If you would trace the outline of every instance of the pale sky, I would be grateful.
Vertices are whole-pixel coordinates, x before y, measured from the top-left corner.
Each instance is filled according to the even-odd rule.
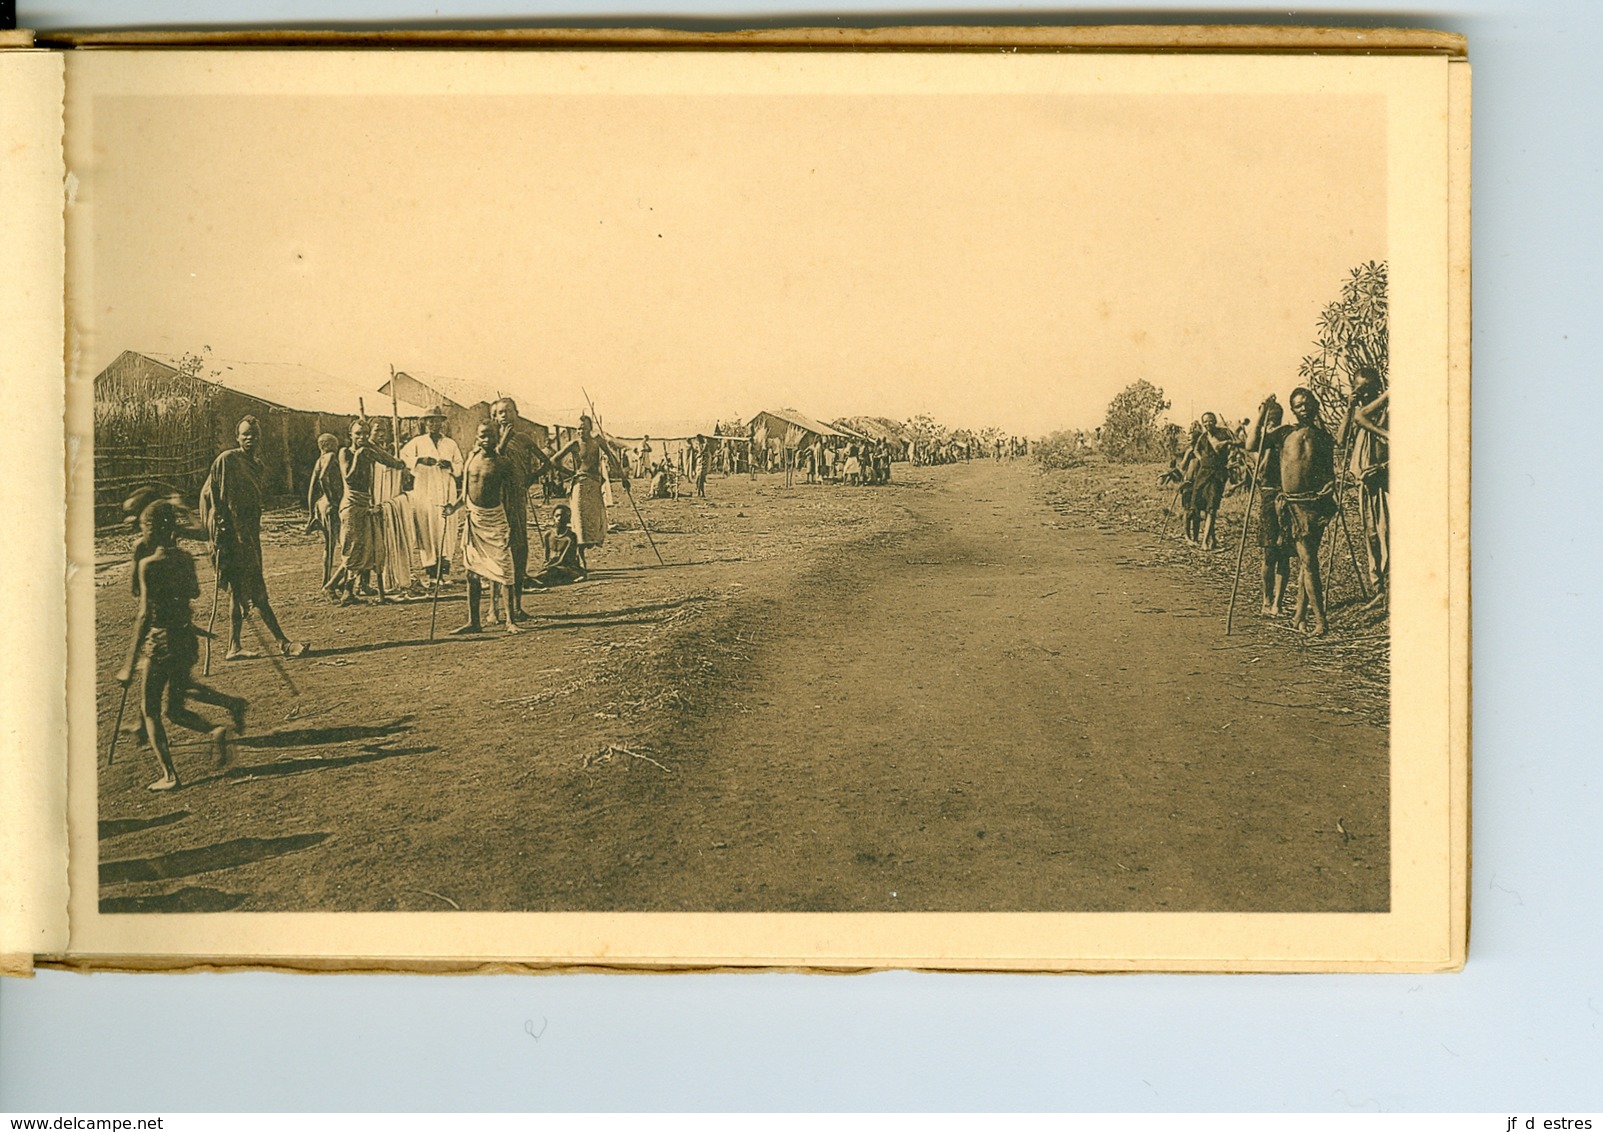
[[[84,369],[93,374],[124,349],[199,350],[234,360],[298,362],[377,387],[393,366],[471,378],[551,410],[580,405],[582,384],[612,419],[728,417],[786,405],[818,417],[931,414],[949,425],[1033,434],[1098,424],[1113,394],[1143,376],[1167,390],[1177,419],[1209,409],[1242,418],[1268,391],[1289,392],[1321,311],[1357,263],[1386,258],[1384,101],[1336,95],[1030,95],[657,95],[99,98],[95,106],[97,164],[77,172],[94,213],[94,308],[83,321]]]

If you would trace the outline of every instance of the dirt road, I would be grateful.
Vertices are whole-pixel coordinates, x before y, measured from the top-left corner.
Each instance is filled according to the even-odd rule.
[[[159,799],[139,789],[148,756],[132,750],[101,775],[102,903],[107,910],[301,909],[514,910],[1385,910],[1388,897],[1387,733],[1383,720],[1351,708],[1363,690],[1337,667],[1309,664],[1309,644],[1252,616],[1231,638],[1221,633],[1225,584],[1162,551],[1158,537],[1053,507],[1055,483],[1023,460],[904,470],[889,488],[851,489],[714,480],[715,503],[657,502],[646,514],[674,568],[657,569],[637,531],[609,542],[598,581],[532,601],[534,633],[431,645],[419,639],[417,607],[291,610],[344,639],[298,670],[313,688],[292,698],[261,661],[249,675],[261,733],[245,738],[237,765]],[[314,550],[297,542],[276,555],[275,593],[309,592]],[[126,620],[118,584],[102,587],[101,669]],[[116,707],[102,688],[103,735]]]

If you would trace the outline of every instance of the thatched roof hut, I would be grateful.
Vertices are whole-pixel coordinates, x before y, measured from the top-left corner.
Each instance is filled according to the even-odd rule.
[[[183,356],[125,350],[94,379],[96,512],[113,511],[130,489],[145,483],[162,483],[193,499],[215,455],[233,445],[238,420],[249,413],[260,419],[261,437],[258,450],[266,469],[265,484],[271,494],[300,497],[318,453],[316,436],[325,431],[344,437],[364,398],[371,416],[389,418],[390,403],[354,382],[299,365],[232,361],[196,355]],[[408,401],[399,405],[404,437],[427,409]]]
[[[786,448],[809,444],[814,437],[826,439],[857,439],[837,429],[799,413],[792,409],[759,411],[747,424],[753,436],[764,435],[771,441],[778,439]],[[797,437],[794,443],[790,442],[790,437]]]

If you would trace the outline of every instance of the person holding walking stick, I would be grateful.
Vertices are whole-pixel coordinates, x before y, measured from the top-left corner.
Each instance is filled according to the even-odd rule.
[[[1286,584],[1289,579],[1292,550],[1279,521],[1279,499],[1281,492],[1280,455],[1278,447],[1264,446],[1266,435],[1280,428],[1283,422],[1284,411],[1272,393],[1259,407],[1258,415],[1250,430],[1246,444],[1246,451],[1260,454],[1255,480],[1258,491],[1256,508],[1257,528],[1257,544],[1263,549],[1261,614],[1274,619],[1281,615]]]
[[[596,433],[593,416],[586,414],[580,417],[579,435],[553,455],[552,462],[559,464],[569,457],[573,458],[576,475],[570,501],[581,562],[587,567],[586,551],[604,543],[608,524],[602,486],[607,476],[602,464],[605,460],[608,469],[617,468],[619,458],[614,446]],[[623,480],[624,489],[633,504],[633,499],[628,480]],[[648,540],[655,551],[655,544],[646,528]]]
[[[453,636],[482,633],[481,606],[485,582],[491,586],[492,613],[496,610],[496,591],[505,594],[504,625],[507,634],[518,633],[511,594],[517,583],[512,535],[503,494],[516,482],[510,470],[511,460],[502,449],[507,433],[492,422],[484,422],[479,429],[474,450],[467,457],[463,471],[463,489],[461,495],[442,509],[447,515],[465,511],[461,549],[467,580],[468,622],[452,631]],[[431,611],[431,638],[434,615]]]
[[[1295,423],[1266,430],[1260,440],[1263,449],[1278,452],[1281,489],[1276,508],[1278,522],[1297,555],[1299,576],[1298,594],[1292,626],[1322,636],[1328,629],[1318,554],[1325,528],[1337,514],[1334,438],[1319,424],[1319,402],[1313,391],[1299,386],[1288,398]]]
[[[1350,400],[1348,415],[1338,445],[1345,441],[1350,447],[1349,469],[1357,485],[1369,581],[1375,593],[1371,605],[1383,600],[1389,576],[1389,430],[1387,426],[1388,392],[1377,370],[1365,366],[1357,372],[1358,381]]]
[[[511,620],[518,623],[529,617],[523,610],[521,592],[528,575],[528,487],[552,467],[553,462],[522,427],[518,407],[514,398],[502,396],[491,405],[491,421],[495,428],[495,454],[500,458],[502,473],[507,483],[501,495],[508,525],[513,565],[513,580],[505,591]]]
[[[164,501],[173,507],[175,538],[204,542],[209,540],[209,530],[191,522],[193,517],[177,492],[167,484],[150,484],[139,489],[123,501],[122,508],[127,523],[135,532],[130,575],[131,590],[136,600],[139,596],[139,572],[141,564],[155,549],[140,532],[142,516],[146,508],[158,500]],[[211,639],[215,629],[219,586],[214,576],[210,617],[204,637],[206,644],[205,675],[210,676]],[[142,720],[136,726],[135,737],[141,742],[144,738]]]
[[[1202,415],[1199,433],[1192,449],[1190,509],[1196,516],[1195,544],[1208,551],[1217,549],[1215,528],[1218,510],[1223,498],[1228,476],[1229,449],[1238,442],[1230,431],[1219,426],[1217,416],[1210,412]]]
[[[191,601],[200,595],[193,558],[177,546],[178,510],[170,502],[159,500],[148,505],[141,515],[141,541],[150,551],[138,564],[134,584],[139,603],[128,659],[115,678],[127,690],[136,672],[139,678],[144,737],[156,758],[161,775],[146,788],[157,792],[175,789],[181,784],[175,768],[163,719],[211,737],[216,766],[224,766],[228,760],[227,727],[212,725],[188,707],[189,697],[227,709],[236,733],[243,731],[247,704],[244,699],[222,693],[193,679],[192,669],[199,657],[198,642],[201,632],[192,622]],[[108,752],[109,763],[115,745]]]
[[[202,518],[211,534],[218,579],[231,593],[230,630],[227,660],[247,659],[255,656],[242,647],[240,635],[247,612],[254,606],[284,656],[298,657],[307,650],[305,642],[291,642],[282,631],[270,601],[264,577],[260,525],[264,499],[262,482],[263,468],[257,453],[261,425],[254,415],[242,417],[236,429],[236,447],[223,452],[214,461],[201,492]]]
[[[435,585],[449,573],[452,549],[447,518],[443,508],[457,499],[464,460],[463,453],[454,439],[442,433],[446,417],[444,407],[436,405],[422,417],[424,429],[400,450],[399,458],[406,464],[413,477],[413,494],[417,504],[415,517],[420,566]]]

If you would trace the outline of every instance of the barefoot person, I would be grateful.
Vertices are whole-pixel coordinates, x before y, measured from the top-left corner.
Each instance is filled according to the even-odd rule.
[[[1295,423],[1267,431],[1262,442],[1265,448],[1278,449],[1281,489],[1278,505],[1280,523],[1298,558],[1299,588],[1293,623],[1297,629],[1306,629],[1311,614],[1313,635],[1321,635],[1328,630],[1318,555],[1324,529],[1336,513],[1334,457],[1335,441],[1319,422],[1319,403],[1312,391],[1299,386],[1288,399]]]
[[[462,543],[462,561],[467,573],[468,622],[453,631],[456,635],[481,633],[481,600],[484,581],[492,583],[492,609],[498,604],[496,598],[504,596],[505,630],[510,633],[517,633],[511,598],[516,586],[513,545],[503,494],[512,487],[508,471],[509,459],[499,450],[498,437],[504,439],[506,433],[487,421],[479,427],[475,447],[466,460],[463,473],[463,495],[442,509],[447,516],[466,509]]]
[[[320,455],[311,473],[308,491],[308,532],[321,531],[324,549],[323,586],[328,586],[339,566],[340,558],[339,512],[343,489],[338,460],[339,441],[333,434],[325,433],[318,437]]]
[[[197,628],[193,625],[190,603],[200,592],[192,557],[177,545],[179,511],[172,503],[161,499],[148,505],[140,515],[141,541],[147,552],[137,563],[134,584],[139,603],[128,659],[115,678],[126,688],[137,670],[144,738],[156,757],[161,776],[147,787],[157,792],[178,788],[179,784],[162,716],[181,726],[210,736],[217,766],[225,765],[228,756],[226,727],[212,725],[188,707],[187,699],[192,698],[229,710],[236,731],[243,731],[246,702],[194,681],[192,671],[199,654]]]
[[[581,415],[579,435],[558,451],[552,458],[552,463],[559,464],[565,459],[572,457],[576,474],[570,500],[581,561],[588,549],[604,544],[607,527],[606,507],[603,486],[609,470],[615,470],[619,464],[617,452],[610,443],[595,433],[593,419],[588,415]],[[623,479],[625,492],[631,491],[628,479]]]
[[[712,442],[704,437],[697,441],[694,480],[696,497],[704,499],[706,483],[712,458]]]
[[[544,566],[538,574],[530,579],[531,588],[550,588],[581,581],[587,574],[579,558],[579,550],[576,536],[571,526],[571,507],[564,503],[558,503],[553,509],[553,532],[550,537]]]
[[[1269,617],[1280,617],[1286,583],[1289,579],[1291,548],[1279,520],[1279,500],[1281,492],[1280,453],[1278,447],[1265,446],[1266,435],[1281,427],[1283,420],[1283,410],[1272,394],[1260,406],[1256,420],[1251,426],[1246,442],[1247,452],[1260,453],[1258,467],[1257,540],[1263,554],[1261,613]]]
[[[416,504],[412,512],[416,526],[416,542],[420,564],[429,584],[448,575],[455,524],[447,523],[443,508],[458,497],[458,479],[464,462],[462,453],[455,440],[442,434],[446,415],[443,406],[435,406],[423,417],[424,431],[401,448],[400,457],[412,471]]]
[[[228,587],[231,597],[228,660],[245,659],[256,655],[241,648],[240,634],[245,616],[253,605],[285,656],[300,656],[306,649],[304,642],[291,643],[282,631],[270,602],[264,578],[260,525],[263,504],[262,465],[256,453],[260,437],[260,423],[254,415],[242,417],[236,431],[237,446],[220,454],[214,461],[201,492],[202,522],[210,531],[219,583]]]
[[[373,501],[374,465],[397,469],[405,467],[402,462],[371,443],[368,422],[359,418],[350,427],[349,444],[339,450],[339,465],[343,488],[339,514],[341,565],[325,588],[333,598],[342,595],[345,604],[355,603],[357,582],[361,576],[370,572],[378,584],[377,595],[380,601],[386,600],[383,578],[384,542],[379,513]]]
[[[1215,530],[1218,509],[1223,497],[1228,475],[1229,449],[1237,443],[1234,437],[1228,430],[1219,427],[1216,414],[1204,412],[1193,450],[1191,505],[1197,518],[1196,542],[1206,550],[1215,550],[1217,545]]]
[[[1384,600],[1389,574],[1389,430],[1387,426],[1388,393],[1376,369],[1366,367],[1358,371],[1358,383],[1351,398],[1349,420],[1351,429],[1338,438],[1338,447],[1350,438],[1352,447],[1349,467],[1358,485],[1369,579],[1375,595],[1370,604]]]
[[[507,591],[513,620],[526,620],[521,603],[521,588],[527,577],[528,553],[528,485],[553,467],[551,461],[522,427],[517,404],[511,397],[504,397],[491,404],[491,418],[495,428],[494,447],[504,482],[502,497],[509,529],[514,567],[513,582]]]

